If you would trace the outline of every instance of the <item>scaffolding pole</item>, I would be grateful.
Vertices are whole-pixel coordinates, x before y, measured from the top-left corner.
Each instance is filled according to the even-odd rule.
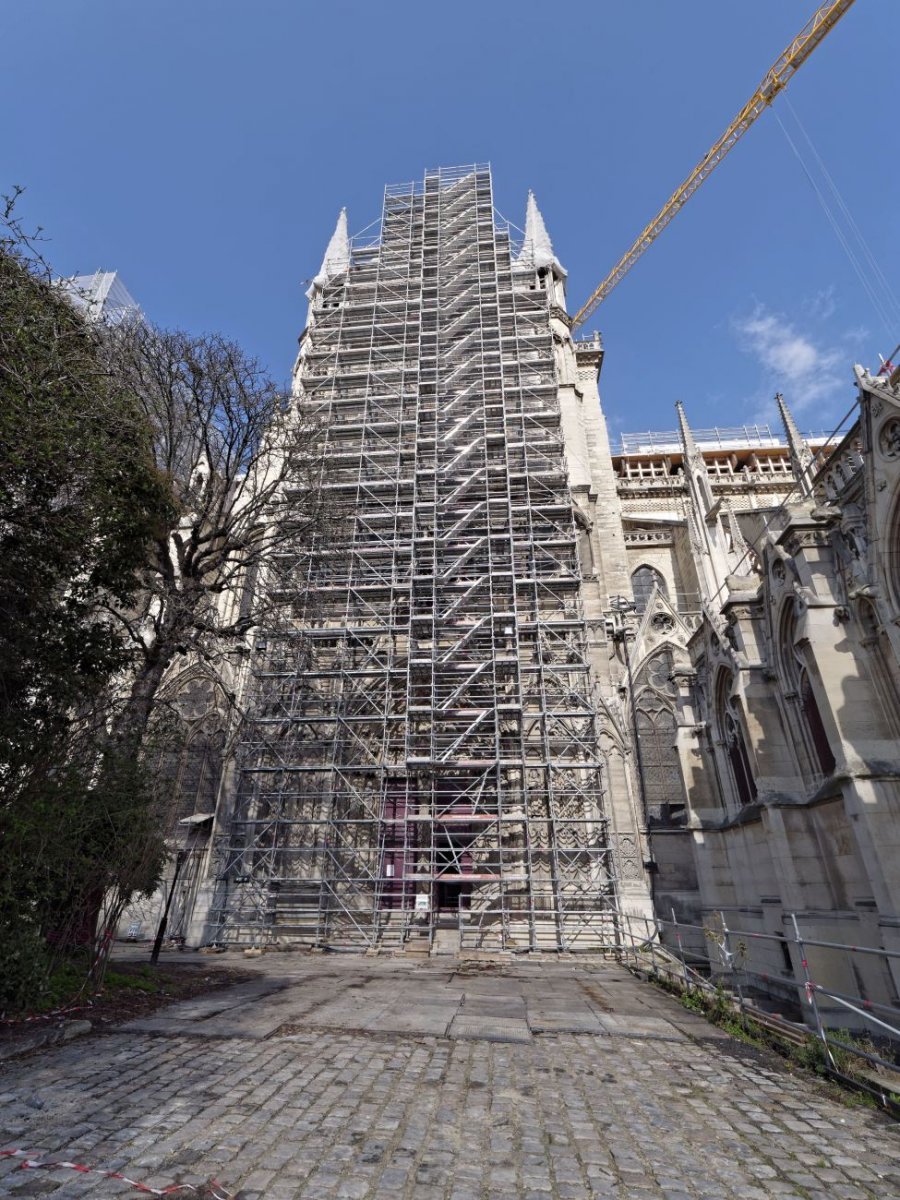
[[[385,189],[380,240],[354,247],[350,268],[315,291],[297,374],[298,402],[322,412],[327,430],[324,480],[346,518],[337,537],[288,564],[283,621],[257,649],[235,817],[219,841],[218,940],[242,945],[294,939],[322,947],[398,949],[433,939],[440,928],[456,930],[462,949],[553,950],[614,948],[616,941],[616,893],[590,677],[573,504],[568,489],[550,325],[550,302],[539,271],[513,244],[510,227],[496,220],[489,168],[478,166],[427,173],[422,183]]]

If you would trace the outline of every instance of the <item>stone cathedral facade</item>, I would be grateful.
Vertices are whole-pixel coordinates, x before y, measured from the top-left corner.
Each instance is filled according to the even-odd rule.
[[[824,445],[803,440],[783,399],[779,397],[784,433],[780,447],[765,446],[732,430],[693,435],[681,408],[678,446],[632,448],[613,460],[637,613],[631,652],[631,699],[653,872],[654,907],[659,916],[706,926],[712,916],[744,930],[789,937],[793,913],[810,939],[897,951],[900,885],[900,374],[888,367],[877,375],[855,368],[859,410],[848,431]],[[883,960],[850,956],[818,953],[820,977],[844,992],[890,1004],[896,997],[896,982]],[[770,976],[765,991],[788,1002],[802,974],[795,950],[770,940],[753,944],[753,971]]]
[[[597,388],[605,351],[598,336],[573,339],[562,269],[533,196],[529,197],[524,236],[496,218],[488,168],[429,171],[421,182],[386,189],[380,237],[351,243],[343,213],[313,285],[295,376],[296,403],[313,405],[327,422],[327,478],[347,516],[344,541],[313,549],[290,598],[291,632],[262,638],[237,677],[218,681],[195,669],[168,681],[168,697],[185,712],[185,762],[176,774],[178,820],[172,839],[189,851],[172,922],[187,942],[290,943],[403,952],[475,948],[517,951],[598,949],[628,938],[656,916],[701,925],[714,913],[740,914],[740,926],[777,934],[795,912],[824,939],[896,948],[900,885],[900,374],[857,371],[858,420],[840,441],[804,440],[781,399],[783,434],[757,428],[693,431],[680,405],[675,433],[628,435],[611,445]],[[217,696],[239,689],[253,718],[235,740]],[[877,967],[847,990],[894,995]],[[780,954],[771,975],[792,969]]]

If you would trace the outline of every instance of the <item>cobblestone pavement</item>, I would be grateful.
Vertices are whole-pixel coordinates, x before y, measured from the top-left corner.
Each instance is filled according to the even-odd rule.
[[[900,1143],[894,1126],[872,1111],[843,1104],[814,1080],[791,1075],[614,966],[581,962],[521,963],[482,971],[449,961],[411,965],[400,960],[281,955],[259,959],[259,981],[172,1006],[156,1017],[7,1063],[0,1079],[0,1146],[121,1170],[156,1187],[217,1176],[230,1191],[250,1200],[401,1198],[405,1200],[577,1200],[590,1197],[707,1200],[900,1198]],[[13,1160],[0,1160],[0,1195],[133,1196],[123,1183],[64,1171],[22,1171]]]

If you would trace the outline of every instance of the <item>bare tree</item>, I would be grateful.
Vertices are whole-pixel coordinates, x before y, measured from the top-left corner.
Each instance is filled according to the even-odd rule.
[[[195,337],[134,322],[110,333],[110,361],[130,393],[138,398],[154,433],[156,464],[175,496],[179,514],[175,527],[157,530],[141,577],[140,604],[127,607],[110,603],[109,610],[127,631],[137,653],[129,694],[112,731],[119,750],[138,753],[165,673],[178,654],[213,659],[262,620],[272,589],[257,587],[261,573],[270,572],[289,550],[301,552],[326,531],[328,515],[321,474],[320,431],[315,421],[275,384],[257,361],[245,355],[237,345],[218,335]]]

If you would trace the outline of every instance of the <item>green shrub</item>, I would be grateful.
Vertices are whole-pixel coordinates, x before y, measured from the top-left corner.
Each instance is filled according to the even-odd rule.
[[[46,943],[37,929],[30,927],[23,921],[14,926],[6,925],[0,930],[0,960],[2,967],[0,974],[0,1010],[14,1012],[39,1002],[46,997],[48,991],[51,956]]]

